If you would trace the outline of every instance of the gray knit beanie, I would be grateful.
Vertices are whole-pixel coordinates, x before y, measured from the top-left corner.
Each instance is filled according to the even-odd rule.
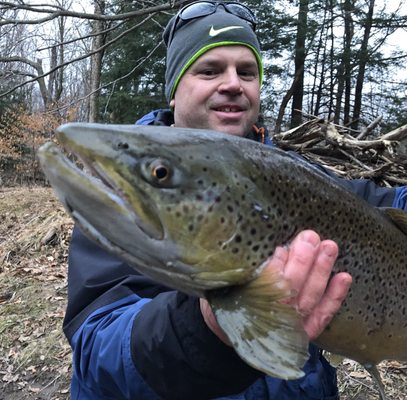
[[[216,12],[207,16],[197,18],[187,21],[180,27],[176,29],[172,40],[168,45],[169,36],[173,30],[173,26],[176,21],[176,17],[173,17],[169,22],[163,34],[164,41],[167,46],[166,72],[165,76],[166,82],[165,94],[169,103],[173,98],[180,79],[186,71],[202,54],[215,47],[227,45],[243,45],[251,49],[256,57],[259,68],[260,83],[262,82],[263,74],[263,67],[260,46],[256,36],[250,24],[244,20],[232,14],[225,11],[223,7],[218,7]]]

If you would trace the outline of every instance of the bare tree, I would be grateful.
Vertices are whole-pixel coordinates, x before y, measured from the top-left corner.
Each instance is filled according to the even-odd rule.
[[[97,49],[102,49],[105,40],[105,36],[102,32],[104,31],[106,23],[105,21],[99,19],[92,22],[92,33],[93,37],[92,44],[92,50],[90,74],[90,86],[89,109],[89,122],[98,122],[98,90],[100,86],[102,62],[104,50],[97,51]],[[104,15],[106,6],[106,2],[103,0],[96,0],[94,3],[94,13],[98,15]]]
[[[359,119],[361,110],[362,100],[362,93],[364,82],[366,66],[368,61],[369,55],[368,47],[369,43],[373,20],[373,15],[375,3],[375,0],[369,0],[369,6],[368,11],[366,15],[364,26],[364,33],[359,52],[359,59],[358,72],[356,80],[355,95],[353,113],[351,125],[352,129],[357,130],[359,125]]]
[[[309,0],[299,0],[299,8],[296,39],[295,50],[295,77],[293,82],[292,91],[291,128],[300,125],[302,121],[302,116],[301,111],[303,107],[304,75],[304,67],[306,56],[306,40],[308,29],[307,24],[308,16]]]
[[[20,28],[25,30],[23,42],[30,43],[30,48],[19,52],[7,51],[0,48],[0,76],[13,71],[14,75],[20,77],[11,85],[3,86],[0,97],[4,97],[27,85],[34,83],[38,84],[45,109],[55,108],[60,102],[69,75],[65,72],[67,68],[73,69],[75,64],[87,61],[87,68],[91,70],[82,75],[81,86],[88,90],[82,92],[78,98],[84,99],[89,95],[88,116],[91,121],[97,121],[97,110],[98,96],[101,88],[100,79],[103,55],[106,48],[124,37],[126,32],[119,34],[108,42],[106,42],[107,33],[111,33],[126,21],[134,21],[134,30],[145,20],[156,13],[169,11],[189,2],[184,0],[173,0],[163,1],[159,4],[151,1],[137,1],[132,4],[133,10],[121,13],[112,12],[112,5],[104,0],[95,0],[93,13],[79,11],[78,3],[68,3],[64,0],[56,0],[45,4],[30,4],[17,1],[0,1],[0,33],[8,31],[13,33]],[[36,36],[42,30],[48,30],[48,35]],[[47,57],[41,58],[36,55],[48,51]],[[66,98],[74,100],[70,93],[65,93]],[[84,29],[91,26],[90,32]],[[55,42],[52,44],[43,44],[51,41]],[[89,83],[82,80],[88,79]]]

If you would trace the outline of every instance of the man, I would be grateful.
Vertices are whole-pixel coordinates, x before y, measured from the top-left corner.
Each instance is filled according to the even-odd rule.
[[[219,399],[338,399],[335,372],[315,346],[310,345],[310,358],[304,367],[305,378],[295,381],[285,381],[268,377],[245,364],[228,344],[228,340],[217,323],[207,302],[166,288],[137,273],[122,261],[106,253],[75,228],[71,244],[69,262],[69,297],[64,329],[73,349],[72,399]],[[169,23],[164,33],[167,50],[166,93],[172,111],[152,112],[137,123],[161,124],[195,128],[208,128],[269,143],[265,129],[254,125],[258,117],[260,89],[263,71],[259,45],[254,32],[255,20],[251,11],[241,4],[203,1],[184,7]],[[321,333],[340,306],[351,283],[349,274],[338,274],[328,280],[337,255],[337,244],[328,240],[322,241],[314,231],[304,231],[294,238],[289,249],[277,248],[268,268],[279,268],[297,295],[290,301],[303,316],[305,329],[311,341]],[[376,188],[370,181],[343,183],[376,205],[391,206],[401,199],[402,190]]]

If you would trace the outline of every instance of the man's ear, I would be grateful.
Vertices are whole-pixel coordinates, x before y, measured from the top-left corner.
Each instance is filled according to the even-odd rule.
[[[175,108],[175,99],[173,98],[170,102],[169,104],[171,108]]]

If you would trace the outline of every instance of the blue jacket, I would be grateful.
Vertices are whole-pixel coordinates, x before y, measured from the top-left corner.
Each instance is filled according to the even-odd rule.
[[[87,238],[75,226],[70,247],[68,282],[68,304],[64,325],[64,331],[73,349],[73,373],[71,391],[71,400],[133,399],[142,400],[169,399],[194,399],[285,400],[338,399],[335,369],[328,364],[317,347],[310,345],[310,357],[304,368],[306,375],[301,380],[285,381],[268,377],[246,365],[230,347],[226,346],[208,329],[201,316],[197,299],[164,287],[137,273],[117,257],[107,253]],[[376,206],[392,206],[407,209],[407,187],[391,189],[378,187],[368,180],[343,181],[343,185]],[[148,114],[136,123],[142,124],[170,124],[170,116],[165,110]],[[271,143],[267,135],[263,142]]]

